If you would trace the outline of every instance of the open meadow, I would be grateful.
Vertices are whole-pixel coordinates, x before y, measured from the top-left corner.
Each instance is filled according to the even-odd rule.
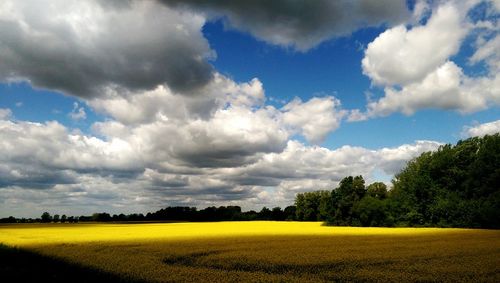
[[[102,271],[127,281],[172,282],[277,281],[302,282],[341,281],[347,280],[362,281],[481,281],[500,282],[500,230],[488,230],[425,228],[363,228],[322,226],[320,222],[286,222],[257,221],[253,222],[179,223],[109,224],[7,224],[0,226],[0,242],[10,247],[15,247],[84,267]]]

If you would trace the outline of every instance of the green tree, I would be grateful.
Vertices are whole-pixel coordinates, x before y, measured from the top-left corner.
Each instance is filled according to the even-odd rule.
[[[387,187],[384,183],[380,182],[374,182],[367,187],[367,195],[372,196],[370,197],[376,198],[381,200],[387,198],[388,190],[387,192]]]
[[[287,220],[291,221],[296,220],[296,206],[294,205],[292,206],[287,206],[284,210],[285,220]]]
[[[449,145],[443,145],[437,151],[424,153],[409,163],[393,180],[393,189],[389,195],[391,202],[391,213],[398,216],[397,220],[400,224],[417,225],[428,225],[462,227],[500,227],[500,208],[498,200],[500,193],[500,134],[472,138],[458,142],[455,146]]]
[[[351,225],[357,223],[353,223],[353,208],[356,203],[363,198],[366,192],[365,186],[365,182],[362,176],[357,176],[355,177],[350,176],[343,178],[340,182],[339,187],[334,190],[331,194],[331,199],[334,213],[331,214],[333,218],[329,221],[333,224],[340,225]]]
[[[330,191],[314,191],[310,192],[300,193],[296,195],[295,203],[296,209],[297,220],[310,221],[317,221],[326,220],[328,216],[331,209]]]
[[[393,224],[391,219],[389,219],[386,210],[386,205],[384,201],[380,199],[374,197],[367,195],[354,205],[354,213],[359,220],[362,226],[390,226]]]
[[[49,214],[51,213],[45,212],[41,215],[41,220],[43,223],[47,223],[52,221],[52,216]]]

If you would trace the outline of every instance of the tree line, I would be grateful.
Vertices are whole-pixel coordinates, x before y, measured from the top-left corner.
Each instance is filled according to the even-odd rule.
[[[407,165],[392,181],[392,189],[388,191],[384,183],[377,182],[366,186],[362,176],[348,177],[342,179],[338,187],[330,191],[316,191],[297,194],[295,201],[297,220],[324,221],[333,225],[372,226],[423,226],[500,228],[500,135],[496,134],[459,141],[455,146],[449,144],[441,146],[437,151],[426,152],[411,161]]]
[[[121,214],[95,213],[90,216],[82,216],[50,215],[47,211],[38,219],[18,219],[11,217],[0,219],[0,222],[75,222],[96,221],[100,222],[117,221],[234,221],[271,220],[324,221],[331,225],[370,226],[423,226],[500,228],[500,134],[465,139],[454,145],[443,145],[437,151],[427,152],[412,160],[392,179],[392,189],[388,190],[387,185],[379,181],[366,186],[363,176],[348,176],[341,180],[337,188],[330,190],[321,190],[296,194],[295,204],[282,209],[278,207],[271,209],[264,207],[258,212],[253,210],[244,212],[237,206],[208,207],[200,210],[194,207],[168,207],[148,214]]]
[[[295,206],[289,206],[284,209],[280,207],[269,208],[263,207],[259,212],[252,210],[243,212],[240,206],[222,206],[216,207],[214,206],[199,210],[195,207],[189,207],[176,206],[172,207],[167,207],[145,215],[141,213],[127,214],[110,214],[105,212],[99,213],[95,213],[90,216],[80,216],[52,215],[45,211],[40,218],[24,218],[18,219],[11,216],[7,218],[0,219],[0,223],[66,223],[89,222],[125,222],[129,221],[133,222],[144,221],[184,221],[197,222],[220,221],[240,221],[263,220],[285,221],[286,220],[296,220],[296,215]]]

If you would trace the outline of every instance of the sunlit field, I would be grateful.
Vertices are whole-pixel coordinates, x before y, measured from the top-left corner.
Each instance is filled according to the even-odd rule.
[[[258,221],[252,222],[185,223],[153,224],[13,224],[0,226],[0,242],[13,247],[17,247],[114,274],[128,280],[142,280],[155,282],[184,281],[212,282],[229,281],[280,281],[313,282],[346,280],[363,281],[481,281],[500,282],[500,231],[489,230],[423,228],[374,228],[328,227],[316,222],[277,222]]]

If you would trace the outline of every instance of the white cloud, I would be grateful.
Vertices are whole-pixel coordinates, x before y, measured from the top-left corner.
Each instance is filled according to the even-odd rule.
[[[488,106],[489,103],[494,103],[500,99],[500,77],[488,78],[480,78],[476,79],[467,77],[463,74],[462,69],[452,62],[448,61],[433,72],[429,73],[421,82],[414,83],[406,85],[400,90],[389,87],[385,89],[385,96],[377,101],[368,103],[367,108],[367,116],[386,116],[394,112],[401,112],[407,115],[411,115],[418,110],[427,108],[454,109],[464,113],[468,113],[484,109]]]
[[[366,112],[355,109],[350,112],[348,121],[358,121],[399,112],[410,115],[419,110],[432,108],[437,109],[456,110],[462,113],[476,112],[500,104],[500,63],[498,31],[498,26],[488,19],[477,23],[472,23],[472,19],[467,17],[467,12],[480,1],[446,1],[438,3],[426,24],[408,28],[402,25],[387,30],[369,44],[362,62],[363,71],[374,83],[384,87],[384,96],[374,101],[367,101]],[[449,58],[457,53],[466,35],[476,36],[475,51],[469,59],[469,64],[487,63],[487,74],[482,76],[466,75],[463,69]],[[422,4],[423,8],[417,5],[414,16],[419,18],[426,5]]]
[[[1,155],[0,160],[3,164],[31,165],[52,168],[56,170],[62,170],[66,169],[86,171],[111,170],[141,170],[142,163],[133,148],[126,142],[118,138],[112,138],[106,141],[95,137],[71,133],[62,125],[54,121],[44,123],[16,122],[3,119],[0,123],[0,132],[2,139],[0,146]]]
[[[486,61],[491,69],[497,72],[500,72],[500,52],[497,50],[500,50],[500,35],[498,34],[490,40],[485,40],[480,37],[477,42],[477,48],[475,52],[469,59],[471,64],[476,64],[482,61]]]
[[[474,137],[478,136],[480,137],[485,135],[489,135],[497,133],[500,133],[500,120],[496,120],[496,121],[489,122],[472,126],[465,126],[462,132],[462,136],[466,137]]]
[[[160,85],[151,90],[145,91],[135,91],[118,90],[110,88],[106,89],[105,94],[100,97],[91,99],[88,103],[92,107],[98,111],[111,116],[114,119],[125,124],[143,124],[150,123],[157,120],[171,120],[206,119],[213,115],[217,110],[229,105],[251,108],[259,107],[263,106],[265,99],[264,89],[261,82],[257,78],[245,83],[236,83],[230,79],[218,73],[215,73],[212,80],[204,87],[199,89],[191,96],[181,95],[171,90],[168,86]]]
[[[109,211],[127,211],[134,208],[152,210],[168,204],[197,205],[201,206],[230,204],[241,205],[247,209],[256,209],[263,205],[286,205],[292,203],[295,192],[302,185],[304,190],[316,188],[333,188],[343,176],[363,174],[371,181],[374,170],[381,170],[389,175],[396,173],[407,161],[425,150],[436,149],[438,142],[420,142],[395,148],[372,150],[360,147],[346,146],[333,150],[317,146],[309,146],[289,139],[292,133],[282,117],[287,113],[269,106],[251,106],[246,102],[237,100],[232,103],[222,103],[205,120],[192,114],[179,118],[157,118],[143,123],[129,124],[114,120],[95,123],[94,128],[99,137],[72,132],[57,122],[36,123],[5,120],[0,121],[0,151],[5,153],[0,158],[0,193],[4,199],[3,210],[8,211],[18,211],[13,206],[21,207],[41,205],[60,211],[71,205],[82,213],[103,205]],[[295,101],[294,106],[330,111],[335,104],[335,99],[327,97],[299,103]],[[246,90],[252,97],[261,91],[255,83],[239,84],[234,91]],[[50,193],[57,198],[57,203],[46,197]],[[224,94],[225,99],[231,100],[232,95]],[[29,196],[19,190],[33,193]],[[128,202],[132,203],[130,207],[123,207]]]
[[[5,108],[0,108],[0,120],[5,120],[11,117],[12,115],[12,111],[9,109],[7,108],[3,109]]]
[[[262,176],[281,178],[285,177],[293,178],[329,179],[338,181],[342,178],[349,175],[362,175],[369,176],[375,168],[382,170],[389,175],[393,175],[404,166],[405,162],[425,151],[435,150],[441,143],[430,141],[418,141],[412,145],[405,144],[395,148],[384,148],[377,150],[372,150],[361,147],[343,146],[334,150],[316,146],[306,146],[296,141],[289,141],[286,148],[281,153],[270,153],[263,156],[259,161],[252,165],[244,168],[245,172],[244,176],[254,175],[255,177]],[[236,170],[236,174],[242,173]]]
[[[387,30],[381,34],[372,42],[368,46],[365,52],[365,56],[362,61],[363,72],[372,79],[374,83],[382,85],[403,85],[420,81],[431,72],[444,63],[449,57],[457,52],[463,39],[468,32],[463,21],[463,12],[450,2],[437,8],[424,26],[416,26],[408,30],[403,24]]]
[[[68,114],[69,117],[75,121],[84,120],[87,118],[85,110],[83,107],[79,107],[79,104],[76,102],[74,102],[72,111],[69,113]]]
[[[340,125],[341,121],[345,114],[344,110],[340,109],[340,101],[330,96],[321,98],[315,97],[304,103],[300,99],[296,98],[291,102],[285,105],[282,109],[284,111],[283,118],[284,123],[289,125],[297,129],[311,142],[318,143],[325,139],[327,134],[337,129]]]

